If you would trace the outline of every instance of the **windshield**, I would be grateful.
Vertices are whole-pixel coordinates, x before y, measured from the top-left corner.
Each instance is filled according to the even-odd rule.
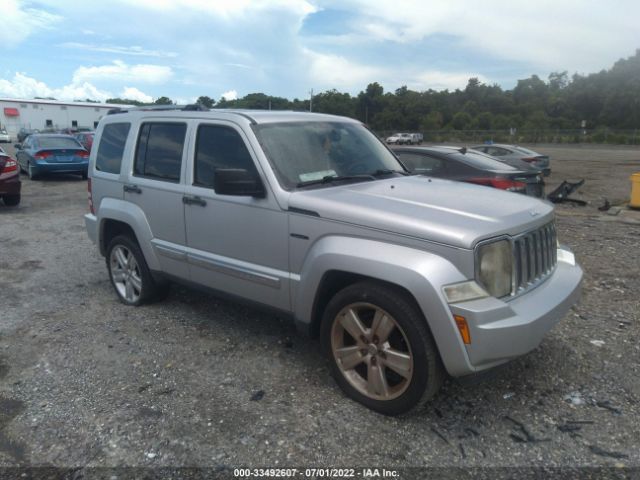
[[[392,153],[370,132],[360,124],[340,122],[291,122],[259,125],[255,127],[256,134],[283,188],[290,190],[303,183],[321,180],[326,177],[342,177],[362,175],[371,175],[383,170],[406,171]]]
[[[39,148],[58,148],[63,149],[82,148],[74,138],[60,136],[62,137],[39,137],[37,141]]]

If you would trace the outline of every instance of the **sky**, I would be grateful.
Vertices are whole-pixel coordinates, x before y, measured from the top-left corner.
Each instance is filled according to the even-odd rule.
[[[240,98],[255,91],[291,99],[307,99],[311,90],[317,93],[333,89],[355,95],[376,81],[388,92],[403,86],[419,91],[464,88],[469,78],[476,77],[484,83],[513,88],[519,80],[536,74],[545,80],[552,71],[586,74],[610,68],[616,60],[633,55],[640,46],[639,32],[640,4],[637,0],[600,1],[586,0],[486,1],[370,0],[123,0],[96,1],[46,0],[34,1],[0,0],[0,97],[20,98],[53,97],[59,100],[99,100],[118,97],[148,102],[165,95],[178,103],[190,103],[203,94],[216,100]]]

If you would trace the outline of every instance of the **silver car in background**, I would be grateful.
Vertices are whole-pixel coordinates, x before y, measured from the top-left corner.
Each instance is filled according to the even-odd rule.
[[[515,145],[497,144],[474,145],[470,148],[477,150],[495,157],[499,160],[516,167],[521,167],[523,162],[542,171],[545,176],[549,176],[551,172],[549,156],[541,154],[527,148]]]

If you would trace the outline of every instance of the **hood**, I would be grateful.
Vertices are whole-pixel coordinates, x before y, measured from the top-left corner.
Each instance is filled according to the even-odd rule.
[[[289,207],[317,212],[323,218],[362,226],[468,249],[473,248],[478,241],[505,234],[514,235],[547,223],[553,219],[553,205],[535,198],[493,188],[464,183],[418,176],[411,176],[294,192],[289,198]]]

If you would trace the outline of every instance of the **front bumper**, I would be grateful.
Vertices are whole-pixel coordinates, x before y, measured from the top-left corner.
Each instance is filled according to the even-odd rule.
[[[515,299],[505,301],[491,297],[450,305],[451,313],[466,318],[471,337],[471,344],[466,345],[467,354],[471,367],[469,374],[484,370],[500,364],[522,355],[536,348],[541,342],[544,336],[567,312],[579,300],[583,273],[578,265],[563,261],[559,261],[553,273],[544,283]]]

